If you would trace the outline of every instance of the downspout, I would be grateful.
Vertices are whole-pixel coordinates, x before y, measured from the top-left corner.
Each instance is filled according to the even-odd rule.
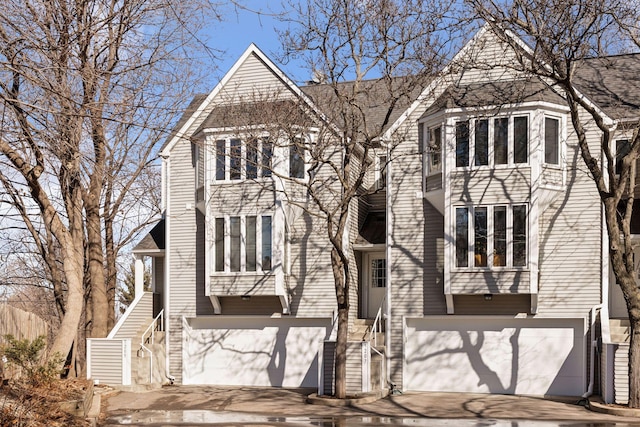
[[[164,206],[165,232],[165,255],[164,259],[165,265],[164,271],[163,298],[164,311],[168,314],[164,318],[165,346],[165,376],[169,381],[171,385],[175,382],[175,377],[171,375],[170,370],[170,307],[170,258],[171,254],[170,231],[170,195],[169,186],[170,156],[162,157],[163,162],[166,166],[162,169],[165,170],[163,185],[163,190],[165,194]]]
[[[597,304],[591,308],[590,313],[590,375],[588,387],[586,392],[582,396],[583,400],[587,398],[593,394],[595,371],[594,373],[595,361],[595,353],[597,346],[597,341],[595,337],[596,311],[602,309],[602,304]]]
[[[388,143],[386,148],[387,160],[386,170],[387,178],[386,207],[386,228],[385,250],[386,264],[386,300],[384,313],[385,319],[385,373],[387,384],[392,395],[394,393],[396,386],[391,380],[391,308],[392,304],[391,289],[392,284],[391,275],[391,261],[392,225],[391,192],[393,179],[392,178],[392,165],[390,145]]]

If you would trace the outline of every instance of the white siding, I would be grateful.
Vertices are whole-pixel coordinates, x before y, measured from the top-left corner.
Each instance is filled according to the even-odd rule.
[[[238,102],[242,100],[248,101],[260,99],[267,99],[274,100],[274,97],[284,98],[288,98],[292,96],[290,90],[284,88],[282,79],[272,72],[260,58],[252,53],[230,78],[224,88],[220,93],[221,101],[226,102]]]
[[[102,384],[119,385],[123,385],[123,378],[126,378],[125,371],[130,365],[131,348],[129,339],[87,339],[87,352],[90,360],[88,366],[87,379],[96,380]]]
[[[134,338],[143,326],[148,326],[153,319],[152,311],[153,307],[153,294],[150,292],[145,292],[137,303],[129,307],[121,321],[114,327],[114,331],[108,336],[111,338],[119,339],[128,338]]]
[[[614,388],[615,404],[625,405],[628,404],[629,396],[629,377],[628,373],[629,367],[629,344],[618,344],[610,347],[615,350],[615,354],[613,362],[614,367],[613,371],[614,379]]]

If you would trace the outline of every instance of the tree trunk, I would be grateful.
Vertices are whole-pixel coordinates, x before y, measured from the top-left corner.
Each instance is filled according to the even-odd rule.
[[[631,329],[630,334],[629,357],[629,365],[628,369],[629,377],[629,401],[628,406],[632,408],[640,408],[640,325],[640,318],[636,317],[634,318],[630,318],[630,323]]]
[[[49,352],[50,359],[60,357],[66,357],[71,348],[76,337],[84,305],[84,289],[83,282],[84,260],[84,246],[81,233],[76,231],[69,236],[71,241],[64,246],[65,251],[63,263],[68,288],[66,302],[66,311],[58,332]]]
[[[117,254],[113,234],[113,223],[110,218],[105,216],[104,224],[105,230],[105,248],[106,254],[105,258],[106,274],[105,282],[108,308],[108,313],[107,325],[109,332],[115,324],[115,305],[117,281],[117,266],[116,262]]]
[[[335,397],[342,399],[346,398],[346,349],[347,351],[349,308],[348,289],[346,285],[345,276],[345,268],[337,248],[333,247],[331,252],[332,268],[335,283],[338,311],[338,317],[337,319],[338,325],[336,345],[335,370]]]
[[[108,332],[108,310],[109,306],[107,296],[104,269],[101,228],[101,223],[98,204],[93,200],[89,203],[85,202],[88,254],[88,264],[91,292],[91,305],[92,311],[90,331],[89,337],[96,338],[102,338],[107,336]],[[88,198],[93,198],[90,194]]]
[[[346,366],[347,362],[346,357],[347,352],[348,330],[348,308],[338,308],[338,325],[336,345],[335,368],[335,397],[342,399],[346,398]]]

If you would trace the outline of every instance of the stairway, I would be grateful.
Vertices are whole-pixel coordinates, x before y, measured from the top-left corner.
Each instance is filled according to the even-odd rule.
[[[375,342],[375,348],[384,354],[384,331],[378,331],[375,337],[375,341],[371,335],[374,321],[373,319],[354,319],[354,323],[349,333],[348,341],[370,341],[373,347]]]
[[[628,319],[609,319],[610,334],[611,342],[616,343],[630,343],[630,324]]]
[[[379,391],[383,389],[384,377],[383,370],[385,347],[385,336],[384,331],[377,331],[375,337],[371,337],[374,321],[373,319],[355,319],[349,334],[348,341],[369,341],[371,346],[369,371],[370,379],[371,391]]]
[[[142,337],[152,320],[150,319],[138,329],[134,337],[131,338],[131,381],[133,385],[163,384],[165,377],[165,333],[157,330],[154,334],[154,340],[153,344],[148,333],[143,345],[152,352],[142,349],[141,344]],[[153,366],[153,375],[150,377],[150,370]]]

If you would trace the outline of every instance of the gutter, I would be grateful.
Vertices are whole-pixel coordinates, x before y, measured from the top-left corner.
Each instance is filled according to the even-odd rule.
[[[595,371],[594,373],[595,365],[595,354],[597,347],[597,341],[595,335],[595,331],[596,319],[597,311],[602,309],[602,304],[597,304],[591,308],[590,313],[590,374],[588,387],[586,392],[582,396],[583,400],[587,398],[593,394],[594,385],[595,379],[594,381]]]

